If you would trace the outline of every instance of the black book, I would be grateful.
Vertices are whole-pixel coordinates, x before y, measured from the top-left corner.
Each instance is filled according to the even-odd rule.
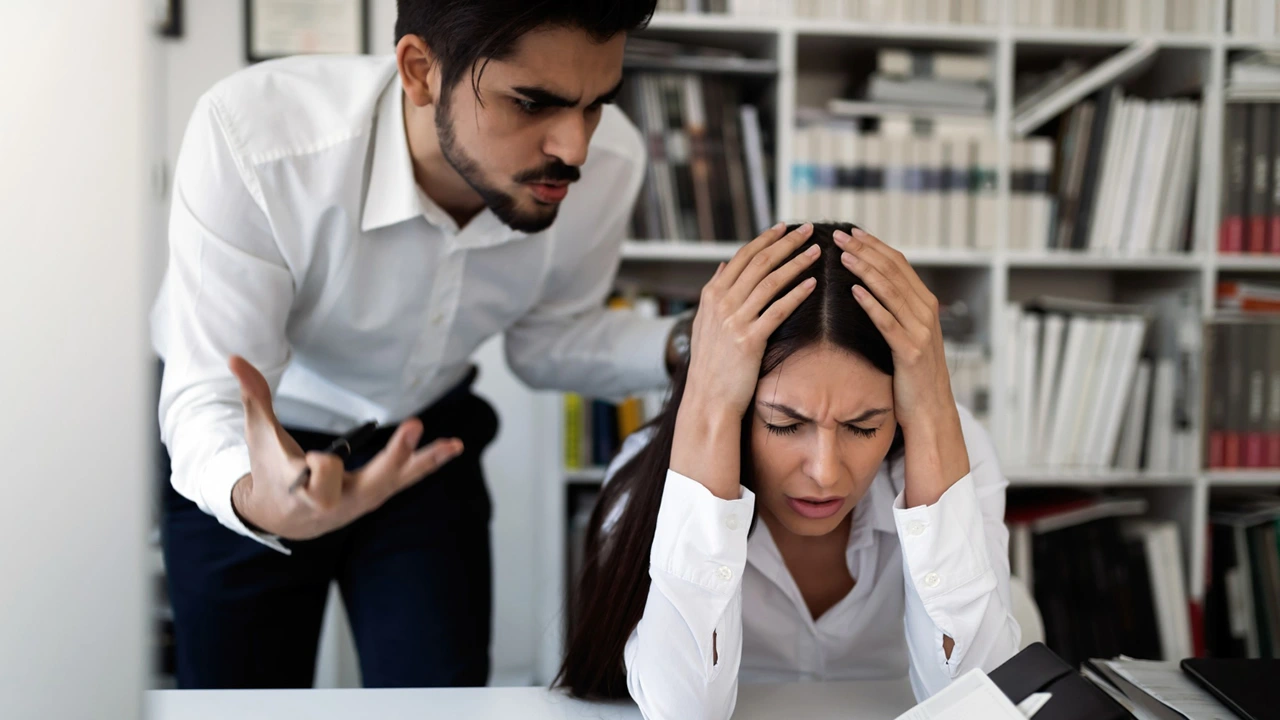
[[[1097,197],[1097,188],[1101,180],[1099,176],[1109,144],[1115,142],[1114,138],[1107,137],[1106,130],[1112,113],[1116,111],[1122,98],[1120,87],[1113,86],[1098,92],[1095,99],[1096,109],[1089,135],[1090,140],[1083,173],[1079,199],[1070,247],[1077,250],[1087,249]]]

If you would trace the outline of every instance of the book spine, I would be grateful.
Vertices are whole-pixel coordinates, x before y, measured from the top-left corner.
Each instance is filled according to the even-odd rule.
[[[1225,133],[1222,163],[1224,173],[1221,202],[1222,218],[1219,231],[1219,251],[1226,253],[1240,253],[1244,247],[1244,212],[1248,185],[1246,181],[1249,131],[1249,106],[1242,104],[1227,104],[1226,109]]]
[[[1265,466],[1266,445],[1267,441],[1266,394],[1269,377],[1267,363],[1269,352],[1267,327],[1262,325],[1249,325],[1247,329],[1248,364],[1246,384],[1247,396],[1248,421],[1244,453],[1244,467],[1259,468]]]
[[[1268,232],[1268,245],[1267,250],[1272,254],[1280,255],[1280,109],[1273,105],[1270,141],[1271,154],[1270,205],[1269,211],[1270,225]]]
[[[1265,367],[1269,369],[1267,397],[1267,436],[1264,466],[1270,468],[1280,468],[1280,324],[1273,324],[1269,327],[1268,354]]]
[[[1270,195],[1269,188],[1271,157],[1270,147],[1272,114],[1271,105],[1263,103],[1252,105],[1252,134],[1250,151],[1251,165],[1252,191],[1249,198],[1249,228],[1247,252],[1260,254],[1266,252],[1268,244],[1266,238],[1270,217]]]

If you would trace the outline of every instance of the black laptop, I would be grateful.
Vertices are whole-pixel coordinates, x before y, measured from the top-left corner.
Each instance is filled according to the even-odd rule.
[[[1274,720],[1280,717],[1280,659],[1189,658],[1181,661],[1181,669],[1206,689],[1243,720]]]

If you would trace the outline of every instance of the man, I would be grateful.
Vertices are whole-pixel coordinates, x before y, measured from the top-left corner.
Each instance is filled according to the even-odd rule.
[[[168,272],[153,318],[156,346],[165,361],[159,419],[173,465],[163,521],[166,565],[175,615],[178,683],[183,687],[310,687],[327,587],[336,578],[348,610],[366,686],[477,685],[487,681],[491,605],[489,507],[479,456],[496,431],[496,416],[469,388],[475,373],[468,358],[484,340],[502,331],[510,367],[531,386],[613,395],[662,384],[678,339],[671,323],[600,309],[615,274],[621,242],[645,167],[641,137],[610,103],[620,87],[625,36],[648,20],[656,0],[533,2],[526,0],[399,0],[396,57],[290,58],[236,73],[202,97],[189,124],[176,168]],[[351,448],[351,458],[323,451],[336,437],[370,418],[383,425],[368,448]]]

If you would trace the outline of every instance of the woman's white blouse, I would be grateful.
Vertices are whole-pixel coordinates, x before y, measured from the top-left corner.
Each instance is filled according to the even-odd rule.
[[[1021,632],[1010,611],[1008,537],[1003,521],[1006,483],[987,432],[964,407],[959,409],[971,470],[932,505],[905,509],[903,461],[886,462],[854,510],[846,560],[856,587],[815,622],[765,525],[759,521],[749,538],[755,495],[743,487],[741,499],[729,501],[715,497],[700,482],[668,470],[650,560],[651,585],[644,612],[624,651],[629,691],[647,719],[729,718],[735,707],[738,683],[909,678],[918,700],[933,694],[970,668],[991,670],[1016,653]],[[638,433],[628,440],[609,474],[642,448],[649,436]],[[955,641],[949,660],[943,649],[944,634]]]

